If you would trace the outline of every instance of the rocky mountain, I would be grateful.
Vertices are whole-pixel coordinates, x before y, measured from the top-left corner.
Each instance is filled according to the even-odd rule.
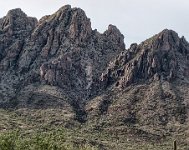
[[[59,108],[67,111],[72,114],[77,121],[84,123],[93,123],[100,128],[111,127],[132,127],[132,133],[138,133],[147,136],[163,136],[169,133],[176,131],[176,125],[182,126],[186,125],[188,121],[189,83],[189,44],[184,37],[180,38],[176,32],[166,29],[149,39],[139,44],[132,44],[129,49],[125,49],[124,37],[114,25],[109,25],[104,34],[92,29],[90,20],[86,15],[84,11],[79,8],[73,8],[69,5],[66,5],[53,14],[42,18],[39,21],[35,18],[28,17],[21,9],[10,10],[4,18],[0,18],[0,107],[5,109],[36,108],[34,109]]]
[[[21,101],[23,102],[18,102],[19,105],[23,105],[27,107],[29,105],[33,106],[34,99],[41,100],[48,95],[49,91],[53,99],[62,99],[61,93],[73,101],[82,101],[95,92],[95,85],[100,75],[106,67],[107,63],[116,55],[125,49],[125,46],[123,41],[124,37],[116,27],[110,24],[108,28],[102,35],[96,30],[92,30],[90,20],[86,16],[84,11],[78,8],[71,8],[71,6],[67,5],[58,10],[56,13],[50,16],[45,16],[37,22],[37,19],[28,17],[19,9],[12,10],[8,12],[7,16],[1,19],[1,33],[0,37],[1,41],[1,63],[1,96],[2,98],[1,103],[2,107],[9,107],[9,104],[12,105],[12,100]],[[54,88],[61,92],[52,94],[52,88]],[[47,105],[48,102],[41,102],[41,105]],[[52,102],[53,104],[58,106],[57,102]]]
[[[172,129],[175,124],[187,124],[188,114],[188,101],[189,103],[188,86],[189,80],[188,76],[189,62],[188,58],[189,54],[189,45],[183,36],[181,39],[176,32],[167,29],[138,45],[133,43],[130,48],[116,56],[114,60],[110,62],[106,70],[101,74],[101,85],[106,91],[106,92],[90,101],[87,105],[87,109],[91,120],[99,118],[99,114],[103,119],[98,124],[104,124],[104,123],[118,126],[139,125],[140,128],[144,128],[148,127],[147,131],[152,134],[159,135],[163,135],[164,129],[162,131],[162,126]]]

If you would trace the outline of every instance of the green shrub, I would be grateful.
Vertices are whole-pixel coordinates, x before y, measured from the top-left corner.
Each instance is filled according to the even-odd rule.
[[[16,145],[16,141],[17,137],[18,137],[17,132],[10,132],[12,133],[1,134],[0,139],[0,150],[15,150]]]
[[[31,134],[25,134],[18,131],[14,131],[0,134],[0,150],[94,150],[94,148],[89,146],[87,144],[83,146],[77,145],[72,145],[74,144],[66,140],[64,133],[64,130],[54,130],[56,131],[43,132],[39,132]]]

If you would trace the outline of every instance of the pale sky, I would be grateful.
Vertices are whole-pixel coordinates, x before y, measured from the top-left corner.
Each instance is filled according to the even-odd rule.
[[[109,24],[113,24],[117,26],[125,37],[125,42],[128,48],[131,43],[135,42],[139,43],[159,32],[166,28],[174,30],[181,36],[184,35],[189,42],[189,0],[0,0],[0,7],[1,5],[0,13],[0,17],[5,16],[8,10],[15,8],[20,8],[29,16],[33,16],[39,19],[43,16],[51,14],[57,11],[61,7],[66,4],[70,4],[73,7],[79,7],[83,9],[91,20],[93,29],[96,29],[100,32],[104,32],[107,28]]]

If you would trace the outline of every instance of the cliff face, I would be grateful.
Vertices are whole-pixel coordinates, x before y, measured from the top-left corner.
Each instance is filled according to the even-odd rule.
[[[0,66],[1,72],[5,71],[5,72],[11,69],[17,65],[17,60],[23,48],[25,38],[28,38],[35,27],[37,22],[37,19],[28,17],[19,9],[15,9],[8,12],[7,16],[1,19],[0,24],[0,47],[1,57],[0,55],[1,64]]]
[[[116,82],[116,86],[123,88],[133,83],[144,82],[149,81],[160,80],[171,81],[177,79],[188,80],[188,66],[189,46],[187,41],[183,37],[179,38],[177,33],[171,30],[165,30],[162,31],[162,32],[143,42],[139,45],[133,43],[130,48],[126,51],[118,55],[115,60],[110,63],[108,68],[106,72],[102,74],[101,80],[105,85]]]
[[[114,60],[110,62],[106,70],[101,74],[101,88],[106,91],[106,92],[96,97],[87,104],[86,107],[90,121],[101,118],[101,120],[97,123],[102,126],[107,124],[111,126],[134,126],[139,125],[142,130],[146,131],[146,125],[148,129],[147,133],[161,136],[165,133],[164,129],[172,128],[177,124],[187,124],[188,114],[188,104],[189,100],[188,89],[189,78],[188,74],[189,66],[189,44],[183,37],[179,38],[177,33],[167,29],[138,45],[133,43],[130,48],[116,56]],[[162,128],[163,125],[166,128]]]
[[[102,34],[96,30],[92,30],[90,20],[86,16],[84,11],[78,8],[72,8],[68,5],[61,8],[55,13],[52,15],[43,17],[38,21],[34,18],[29,17],[19,9],[12,10],[8,12],[7,16],[1,19],[0,24],[0,47],[1,55],[0,59],[1,81],[1,97],[0,106],[3,107],[55,107],[64,106],[65,102],[74,107],[73,109],[80,109],[80,105],[91,96],[96,94],[100,75],[107,66],[107,63],[116,55],[125,49],[124,41],[124,37],[116,27],[112,25],[109,25],[108,29]]]
[[[29,17],[19,9],[15,9],[8,12],[6,16],[0,19],[0,108],[55,108],[57,107],[74,112],[77,120],[82,122],[85,121],[101,120],[100,124],[108,123],[110,125],[141,125],[139,126],[152,125],[166,126],[172,122],[176,122],[180,124],[186,123],[187,117],[189,96],[188,92],[189,76],[189,44],[183,37],[181,38],[173,31],[167,29],[138,45],[133,43],[130,48],[125,50],[124,37],[114,25],[109,25],[108,29],[102,34],[96,30],[92,30],[90,19],[86,16],[84,11],[78,8],[72,8],[68,5],[61,8],[55,13],[49,16],[45,16],[38,21],[34,18]]]
[[[16,94],[18,90],[18,86],[20,83],[21,77],[19,77],[18,73],[19,72],[15,70],[18,68],[18,63],[21,53],[22,53],[25,42],[26,39],[30,37],[31,33],[35,27],[37,23],[37,19],[29,17],[19,9],[15,9],[9,11],[6,16],[1,19],[0,20],[0,71],[1,84],[0,82],[1,87],[0,91],[1,95],[1,101],[0,103],[1,107],[9,107],[7,103],[6,105],[7,100],[9,100],[14,99]],[[14,104],[11,101],[10,105]]]

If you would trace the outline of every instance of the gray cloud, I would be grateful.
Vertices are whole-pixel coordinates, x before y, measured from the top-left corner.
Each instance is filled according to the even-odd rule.
[[[125,40],[128,48],[128,45],[134,42],[138,43],[148,38],[166,28],[175,30],[180,36],[183,35],[189,40],[189,11],[188,7],[189,5],[189,1],[185,0],[53,0],[55,1],[49,0],[7,0],[0,2],[1,7],[0,14],[1,17],[5,15],[8,10],[19,7],[24,11],[30,16],[35,16],[39,18],[47,14],[51,14],[62,6],[66,4],[70,4],[75,7],[81,7],[86,13],[89,18],[91,18],[92,26],[93,28],[97,28],[100,32],[104,32],[109,24],[113,24],[117,26],[125,36]]]

